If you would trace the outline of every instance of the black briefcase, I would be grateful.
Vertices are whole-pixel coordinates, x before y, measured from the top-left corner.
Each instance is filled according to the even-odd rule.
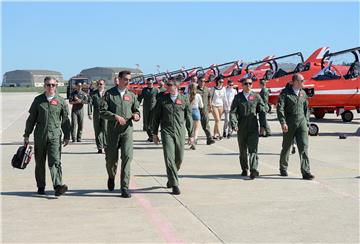
[[[30,162],[33,154],[33,147],[26,144],[27,145],[20,146],[17,151],[14,155],[12,159],[11,164],[14,168],[23,169],[25,169]]]

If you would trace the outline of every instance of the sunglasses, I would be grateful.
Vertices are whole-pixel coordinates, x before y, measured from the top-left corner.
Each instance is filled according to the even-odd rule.
[[[56,84],[50,83],[46,84],[47,87],[56,87]]]
[[[233,84],[229,84],[229,86],[233,86]]]
[[[250,85],[248,86],[252,85],[252,83],[246,82],[242,84],[246,85]]]
[[[128,82],[132,80],[131,79],[123,78],[123,80]]]

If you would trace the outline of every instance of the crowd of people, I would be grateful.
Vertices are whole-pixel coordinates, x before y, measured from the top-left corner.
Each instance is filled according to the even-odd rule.
[[[121,171],[120,189],[122,198],[132,197],[129,190],[130,166],[133,156],[133,123],[143,119],[143,129],[147,134],[147,141],[159,144],[161,139],[167,176],[167,187],[172,189],[173,194],[180,194],[178,172],[183,161],[185,143],[187,136],[190,149],[195,150],[199,140],[200,125],[205,132],[207,145],[212,145],[218,140],[231,137],[236,131],[239,150],[239,158],[243,176],[249,176],[251,180],[259,176],[258,165],[258,150],[259,136],[272,136],[266,115],[270,108],[268,102],[269,93],[264,80],[260,81],[262,89],[259,93],[252,91],[253,80],[249,78],[242,79],[240,93],[234,87],[234,82],[229,80],[224,87],[224,79],[217,77],[214,87],[208,87],[203,76],[194,76],[184,92],[180,92],[181,77],[171,77],[160,82],[159,87],[155,87],[153,78],[146,79],[146,86],[138,96],[128,90],[128,86],[131,80],[131,71],[121,71],[114,81],[114,86],[106,91],[106,81],[102,79],[97,81],[97,87],[88,94],[82,90],[82,84],[78,83],[68,99],[71,105],[71,122],[69,118],[68,106],[63,98],[56,93],[57,81],[54,77],[46,77],[44,81],[44,92],[35,98],[30,108],[24,135],[24,142],[29,144],[29,136],[34,131],[35,159],[35,177],[39,194],[45,194],[45,165],[47,157],[56,197],[62,195],[69,189],[62,181],[61,154],[61,144],[67,146],[71,138],[73,143],[81,142],[85,104],[88,106],[88,117],[92,120],[98,153],[105,153],[106,168],[108,174],[107,185],[109,192],[114,190],[120,149]],[[310,165],[308,153],[308,136],[309,116],[307,96],[302,88],[304,79],[301,74],[294,74],[292,79],[279,96],[277,107],[277,116],[283,132],[283,141],[279,165],[280,175],[286,177],[290,150],[296,140],[299,152],[303,179],[310,180],[314,178],[310,171]],[[209,123],[209,114],[212,114],[215,123],[212,134]],[[143,106],[142,115],[139,109],[141,102]],[[221,129],[221,122],[224,114],[224,123]]]

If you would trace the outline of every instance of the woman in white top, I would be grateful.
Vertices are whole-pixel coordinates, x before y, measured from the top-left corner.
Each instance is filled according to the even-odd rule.
[[[230,115],[231,105],[234,98],[237,93],[236,89],[233,88],[234,83],[232,80],[228,80],[227,83],[225,100],[224,108],[225,118],[223,130],[223,137],[227,137],[229,139],[231,138],[232,130],[230,123],[230,118],[229,120]]]
[[[192,83],[189,87],[189,98],[192,109],[192,115],[194,126],[194,140],[196,144],[198,136],[199,133],[201,116],[200,115],[200,108],[203,108],[203,102],[200,94],[197,94],[197,84]],[[190,147],[190,149],[195,150],[195,146],[193,143]]]
[[[226,95],[225,89],[223,86],[224,81],[222,78],[218,77],[215,81],[217,85],[210,90],[211,100],[211,111],[213,115],[215,121],[214,132],[214,139],[218,139],[221,140],[222,138],[220,132],[221,131],[220,127],[221,117],[224,111],[224,104],[227,102],[225,101]]]

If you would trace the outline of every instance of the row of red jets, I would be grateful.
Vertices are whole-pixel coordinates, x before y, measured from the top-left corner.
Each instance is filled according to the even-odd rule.
[[[241,92],[240,79],[247,77],[251,78],[254,82],[253,89],[258,93],[261,89],[259,83],[260,80],[266,80],[266,87],[270,89],[269,104],[276,105],[279,95],[281,91],[291,79],[293,73],[301,73],[305,80],[304,84],[305,90],[309,96],[309,107],[317,119],[323,118],[326,113],[335,113],[342,116],[343,121],[348,122],[352,121],[354,116],[351,110],[356,110],[360,113],[360,64],[359,60],[360,56],[360,47],[345,50],[337,52],[330,53],[328,47],[322,47],[313,52],[308,59],[304,60],[302,53],[299,52],[277,57],[269,56],[260,61],[246,64],[241,61],[234,61],[216,65],[214,64],[207,68],[197,67],[156,74],[151,74],[134,77],[131,82],[130,89],[138,95],[145,86],[145,82],[147,78],[153,78],[155,86],[158,86],[159,81],[173,77],[182,76],[183,81],[180,88],[182,89],[189,85],[191,78],[195,76],[204,76],[207,82],[207,87],[211,87],[215,86],[215,79],[219,77],[223,78],[225,86],[228,80],[232,80]],[[345,59],[342,63],[335,63]]]

